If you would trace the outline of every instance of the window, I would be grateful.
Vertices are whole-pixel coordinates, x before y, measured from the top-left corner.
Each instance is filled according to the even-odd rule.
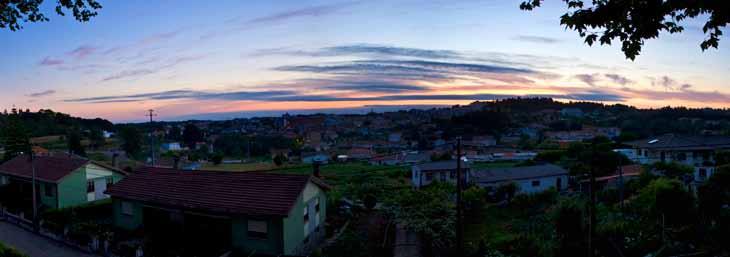
[[[540,185],[540,181],[538,180],[533,180],[531,183],[533,187],[541,186]]]
[[[52,184],[44,184],[44,195],[47,197],[54,197],[55,195],[55,189]]]
[[[106,179],[105,177],[106,184],[106,188],[108,188],[114,183],[113,178],[114,177],[107,177]]]
[[[703,168],[700,168],[698,174],[699,172],[699,177],[704,179],[705,178],[707,177],[707,170]]]
[[[455,179],[456,172],[452,171],[449,173],[450,180],[451,179]]]
[[[444,172],[439,172],[440,178],[441,181],[445,181],[446,179],[446,173]]]
[[[303,210],[303,217],[304,223],[307,223],[309,221],[309,217],[308,208],[305,207]]]
[[[248,220],[248,237],[254,238],[265,239],[267,238],[268,229],[267,227],[267,223],[266,221],[256,220]]]
[[[3,185],[8,184],[8,180],[6,176],[0,176],[0,185]]]
[[[95,192],[95,188],[94,181],[92,180],[88,180],[87,183],[87,193],[94,192]]]
[[[121,210],[122,214],[126,215],[131,216],[134,214],[133,205],[131,202],[123,201],[121,204]]]
[[[433,174],[431,173],[426,173],[426,181],[430,181],[433,180]]]
[[[688,158],[687,157],[686,153],[682,152],[681,152],[679,153],[678,153],[676,157],[678,161],[684,161]]]

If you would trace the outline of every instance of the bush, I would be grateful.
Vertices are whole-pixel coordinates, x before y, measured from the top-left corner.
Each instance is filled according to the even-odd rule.
[[[0,242],[0,257],[28,257],[28,256],[18,251],[14,248],[6,246]]]
[[[534,160],[537,162],[544,162],[555,163],[559,161],[566,155],[566,151],[562,150],[552,150],[550,151],[545,151],[538,153]]]

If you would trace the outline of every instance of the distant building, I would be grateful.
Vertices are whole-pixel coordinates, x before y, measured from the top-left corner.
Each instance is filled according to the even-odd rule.
[[[395,133],[390,133],[388,136],[388,141],[392,143],[396,143],[400,142],[402,137],[402,133],[398,132],[393,132]]]
[[[530,152],[508,151],[504,151],[502,152],[495,152],[491,154],[491,160],[496,161],[523,161],[530,160],[534,159],[537,155],[537,153],[535,152]]]
[[[302,153],[301,157],[302,163],[311,164],[315,162],[318,162],[322,164],[326,164],[329,162],[330,158],[328,154],[327,153],[319,152],[315,152],[311,153]]]
[[[362,160],[366,160],[372,158],[373,154],[374,154],[372,150],[368,148],[353,148],[348,151],[347,155],[349,159]]]
[[[430,184],[436,181],[456,183],[456,178],[457,164],[456,160],[447,160],[449,161],[430,162],[412,166],[412,173],[411,177],[413,187],[419,188]],[[464,182],[467,183],[470,181],[470,166],[468,162],[462,162],[461,165]]]
[[[178,142],[173,142],[169,143],[165,143],[161,144],[161,149],[164,151],[181,151],[182,149],[182,147],[180,143]]]
[[[561,191],[568,187],[568,171],[556,165],[550,164],[507,168],[497,168],[472,171],[472,182],[481,187],[488,188],[496,188],[503,184],[510,183],[516,183],[518,187],[518,193],[538,193],[552,188]]]
[[[584,116],[584,112],[579,108],[562,108],[560,112],[561,116],[566,117],[577,118],[581,118]]]
[[[369,160],[370,165],[398,165],[403,163],[403,159],[401,155],[395,154],[392,154],[388,155],[376,156]]]
[[[412,165],[417,164],[428,162],[431,160],[431,153],[425,152],[409,152],[404,155],[403,159],[403,163],[408,165]]]
[[[694,182],[703,182],[713,174],[715,170],[715,163],[714,156],[717,151],[730,149],[730,136],[692,136],[669,134],[661,136],[624,143],[633,147],[635,153],[625,155],[634,161],[643,164],[652,164],[658,162],[678,162],[693,167],[695,171],[694,178]]]

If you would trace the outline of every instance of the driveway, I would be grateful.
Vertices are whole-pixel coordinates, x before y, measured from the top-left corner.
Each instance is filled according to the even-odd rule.
[[[6,222],[0,221],[0,241],[6,245],[13,247],[31,257],[93,257],[96,255],[91,255],[66,246],[46,238],[33,234],[33,233]]]

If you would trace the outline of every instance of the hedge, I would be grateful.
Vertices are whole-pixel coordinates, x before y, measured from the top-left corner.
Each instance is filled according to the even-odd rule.
[[[28,256],[18,251],[14,248],[6,246],[2,243],[0,241],[0,257],[28,257]]]

